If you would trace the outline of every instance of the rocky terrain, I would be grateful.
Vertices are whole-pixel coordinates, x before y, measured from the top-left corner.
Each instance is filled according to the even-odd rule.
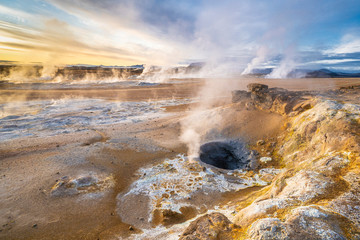
[[[358,83],[340,79],[325,86],[324,79],[319,82],[267,80],[268,85],[254,83],[246,84],[234,79],[238,89],[216,99],[211,106],[198,112],[199,99],[196,94],[205,83],[189,81],[181,83],[114,89],[98,88],[58,90],[25,89],[0,90],[18,97],[13,101],[4,98],[1,104],[3,116],[0,122],[0,198],[0,239],[268,239],[360,239],[359,169],[360,104]],[[202,126],[199,158],[189,159],[186,146],[180,140],[184,119],[196,112],[195,122]],[[287,84],[293,88],[278,88]],[[26,93],[24,101],[19,96]],[[317,91],[310,90],[317,85]]]
[[[360,179],[359,175],[360,109],[358,94],[360,90],[359,86],[348,87],[324,93],[308,92],[290,92],[284,89],[273,88],[260,84],[250,84],[247,91],[233,91],[233,101],[236,107],[250,109],[258,108],[264,111],[275,112],[286,117],[282,133],[277,137],[276,142],[271,142],[265,139],[258,141],[258,145],[253,147],[270,153],[268,161],[260,163],[259,169],[272,166],[280,170],[272,180],[270,185],[262,189],[249,200],[234,199],[226,207],[235,207],[233,222],[219,213],[205,215],[192,222],[182,235],[180,239],[335,239],[360,239]]]

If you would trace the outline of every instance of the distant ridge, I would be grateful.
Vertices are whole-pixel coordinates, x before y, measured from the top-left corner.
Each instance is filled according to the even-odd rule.
[[[306,74],[306,78],[345,78],[360,77],[360,73],[350,73],[336,72],[325,69],[322,69],[318,70],[309,72]]]
[[[65,67],[77,67],[94,68],[112,68],[117,69],[115,68],[123,69],[136,68],[140,69],[144,69],[144,65],[143,64],[139,65],[123,66],[119,66],[115,65],[113,66],[101,65],[97,65],[81,64],[77,64],[73,65],[68,65]]]

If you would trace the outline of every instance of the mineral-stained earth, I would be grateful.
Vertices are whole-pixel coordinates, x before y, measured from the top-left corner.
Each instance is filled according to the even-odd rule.
[[[261,84],[252,80],[238,85],[238,90],[227,92],[224,97],[199,112],[199,100],[195,92],[205,83],[192,81],[139,87],[88,90],[69,88],[66,98],[55,89],[47,90],[55,95],[49,96],[41,89],[24,90],[18,85],[14,88],[0,89],[1,93],[11,97],[27,93],[24,107],[19,111],[19,102],[1,102],[4,116],[0,119],[0,198],[0,239],[7,239],[235,239],[360,239],[360,85],[350,81],[339,80],[339,84],[329,87],[290,88],[292,83],[261,80]],[[199,158],[189,159],[187,146],[180,140],[183,128],[188,126],[184,119],[194,113],[198,113],[192,121],[200,130]]]
[[[223,229],[214,231],[212,227],[203,227],[204,216],[193,222],[183,234],[181,239],[353,239],[360,239],[360,200],[359,196],[360,186],[359,164],[360,122],[359,87],[344,88],[324,94],[317,94],[313,92],[290,92],[284,89],[269,88],[265,85],[259,84],[248,84],[249,92],[243,91],[233,91],[233,102],[240,108],[257,108],[266,111],[278,113],[286,117],[282,133],[276,138],[276,147],[272,149],[270,156],[274,159],[268,163],[261,163],[259,168],[275,164],[282,171],[272,181],[269,185],[254,195],[252,199],[245,204],[234,201],[231,205],[237,210],[233,223],[242,230],[229,227],[228,219],[222,220]],[[272,143],[265,141],[257,142],[260,147],[266,149],[266,145]],[[193,231],[193,224],[197,224],[197,231]],[[212,222],[211,217],[207,216],[208,221]]]

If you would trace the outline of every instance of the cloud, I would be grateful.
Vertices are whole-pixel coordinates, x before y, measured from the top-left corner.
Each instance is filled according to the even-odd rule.
[[[71,26],[65,22],[54,19],[46,19],[43,23],[44,27],[40,28],[23,27],[16,24],[8,23],[0,25],[0,33],[3,35],[0,38],[0,47],[6,50],[17,50],[23,52],[23,61],[29,62],[40,61],[57,64],[64,63],[78,63],[69,61],[72,56],[76,55],[75,60],[85,59],[90,57],[105,61],[119,61],[136,63],[142,59],[136,56],[127,50],[102,43],[103,44],[90,44],[95,41],[89,41],[94,35],[81,29]],[[87,37],[82,37],[81,34],[85,34]]]
[[[356,62],[360,62],[360,59],[353,59],[349,58],[351,59],[332,59],[322,60],[318,60],[307,63],[308,64],[337,64],[341,63]]]
[[[358,51],[359,44],[358,39],[343,40],[340,46],[333,46],[334,39],[341,38],[346,30],[343,26],[353,29],[359,25],[358,21],[350,20],[358,15],[354,9],[360,5],[349,0],[339,2],[322,0],[316,1],[282,1],[278,0],[270,1],[245,0],[241,1],[229,0],[220,1],[210,0],[206,1],[198,0],[170,1],[156,0],[105,0],[101,1],[89,0],[47,0],[43,10],[23,11],[0,5],[0,13],[4,14],[9,9],[8,15],[19,15],[26,23],[8,21],[8,18],[0,17],[8,26],[0,25],[0,33],[13,38],[17,48],[26,51],[36,48],[45,55],[60,55],[62,61],[73,61],[76,54],[88,63],[138,63],[172,65],[181,62],[188,62],[192,59],[209,62],[210,69],[222,63],[221,72],[236,67],[240,71],[251,72],[251,69],[272,63],[276,66],[291,66],[282,61],[292,61],[300,65],[304,63],[322,59],[324,54],[343,54]],[[11,45],[10,41],[3,41],[3,47]],[[317,48],[319,43],[326,47]],[[92,57],[99,53],[100,58]],[[46,61],[46,57],[42,57],[41,61]],[[303,49],[312,49],[312,53],[308,51]],[[30,10],[34,5],[28,5]]]
[[[115,47],[124,46],[145,60],[145,63],[156,64],[174,64],[178,63],[180,59],[185,59],[194,51],[189,44],[194,24],[189,9],[189,5],[173,1],[131,1],[127,0],[119,2],[110,0],[104,1],[81,0],[76,2],[64,0],[65,1],[52,0],[51,2],[59,8],[75,16],[83,22],[89,21],[95,27],[95,31],[101,32],[111,39]]]
[[[20,22],[25,22],[29,19],[31,20],[35,20],[34,16],[30,14],[23,11],[18,10],[1,5],[0,6],[0,14],[4,16],[8,19],[10,20],[14,20]]]
[[[351,34],[348,34],[344,36],[341,41],[338,45],[332,48],[325,51],[324,52],[325,54],[334,55],[342,54],[355,53],[360,53],[360,36],[355,36]]]

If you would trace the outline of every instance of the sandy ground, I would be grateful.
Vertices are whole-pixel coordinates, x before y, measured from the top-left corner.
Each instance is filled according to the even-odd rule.
[[[171,114],[151,120],[137,123],[125,123],[100,126],[84,131],[54,136],[38,137],[26,137],[0,142],[0,239],[112,239],[115,235],[126,237],[141,230],[129,229],[129,225],[122,222],[116,211],[116,196],[127,189],[136,178],[134,173],[140,168],[157,163],[166,158],[172,158],[181,153],[186,153],[186,146],[179,141],[181,119],[191,111],[192,105],[185,104],[168,107],[164,110]],[[6,102],[15,99],[30,100],[62,98],[69,95],[81,98],[99,98],[115,101],[145,101],[150,99],[193,98],[204,82],[175,83],[148,87],[124,89],[38,90],[0,90],[1,101]],[[223,136],[231,138],[240,137],[252,145],[259,139],[276,139],[283,124],[283,117],[277,114],[237,109],[230,102],[229,95],[223,97],[221,107],[225,109],[224,120],[219,128]],[[55,197],[50,194],[51,188],[64,176],[75,177],[89,172],[99,175],[113,176],[115,185],[103,191],[91,194]],[[316,79],[286,80],[246,79],[242,81],[233,80],[229,83],[235,89],[244,89],[248,82],[266,83],[271,87],[282,87],[291,90],[326,90],[346,86],[360,84],[360,79]],[[129,209],[128,214],[137,214],[142,209]],[[228,196],[217,201],[229,201]]]

